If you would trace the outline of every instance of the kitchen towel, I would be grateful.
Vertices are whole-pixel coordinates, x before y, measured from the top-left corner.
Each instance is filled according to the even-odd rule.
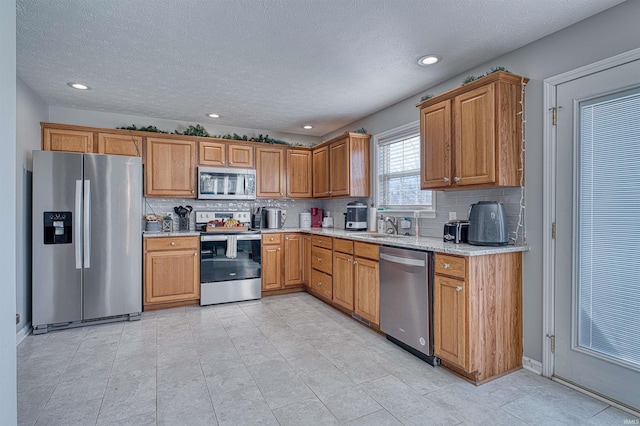
[[[368,210],[368,231],[372,232],[376,232],[377,230],[377,209],[374,207],[369,207]]]
[[[227,240],[226,257],[231,259],[235,259],[237,256],[237,236],[235,235],[229,235]]]

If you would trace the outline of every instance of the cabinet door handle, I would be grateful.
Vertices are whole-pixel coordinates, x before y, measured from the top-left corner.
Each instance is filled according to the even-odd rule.
[[[318,243],[322,243],[322,240],[318,239],[317,241]]]
[[[288,236],[287,238],[286,236],[285,240],[289,240]]]
[[[444,177],[443,180],[444,183],[449,182],[449,178],[448,177]]]
[[[353,264],[356,265],[359,263],[357,261],[353,261]]]
[[[234,163],[230,161],[229,164],[230,165],[232,165]]]
[[[455,289],[457,292],[461,291],[462,289],[462,287],[460,286],[456,286]]]
[[[443,266],[444,269],[446,269],[450,268],[450,264],[448,263],[444,263]]]
[[[175,242],[172,241],[170,244],[171,246],[175,246]]]
[[[320,262],[323,260],[321,258],[317,258],[317,261]]]
[[[270,241],[273,241],[275,239],[272,237],[271,236]]]
[[[331,193],[329,191],[325,191],[325,195],[326,193],[327,195]]]
[[[221,164],[225,164],[225,161],[221,161]]]
[[[317,285],[320,286],[322,285],[322,282],[318,282]]]
[[[456,182],[456,183],[460,181],[461,180],[460,177],[454,177],[454,182]]]
[[[191,190],[191,193],[195,193],[195,190]]]
[[[290,197],[291,195],[290,191],[287,195]]]
[[[353,259],[349,258],[346,260],[350,263],[353,261],[351,260]]]
[[[195,251],[194,256],[197,256],[199,254],[196,252]]]
[[[281,251],[281,248],[277,248],[277,251]]]

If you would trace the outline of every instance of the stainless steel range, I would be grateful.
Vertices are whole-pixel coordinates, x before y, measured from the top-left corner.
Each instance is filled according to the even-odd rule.
[[[250,212],[223,212],[201,211],[196,213],[196,228],[202,230],[200,238],[201,244],[201,261],[200,274],[201,292],[200,305],[206,305],[257,299],[261,298],[261,235],[259,231],[239,230],[244,228],[218,228],[211,232],[206,232],[208,221],[220,221],[236,220],[242,225],[249,228],[251,216]]]

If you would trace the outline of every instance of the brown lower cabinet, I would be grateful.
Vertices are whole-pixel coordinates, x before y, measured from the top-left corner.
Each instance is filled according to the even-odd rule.
[[[521,297],[522,253],[510,253],[465,257],[436,253],[434,259],[434,351],[444,365],[465,376],[477,384],[502,375],[521,367],[522,355],[522,314]]]
[[[311,283],[308,289],[312,294],[319,296],[334,305],[342,309],[356,314],[373,325],[379,326],[379,290],[378,245],[356,242],[346,239],[311,236]]]
[[[197,304],[200,296],[199,251],[199,236],[188,236],[184,237],[149,237],[144,239],[144,310],[149,310],[174,306]]]
[[[300,234],[265,233],[262,237],[262,291],[269,291],[280,290],[299,287],[304,284],[305,276],[304,261],[305,257],[304,248],[304,236]],[[307,283],[308,281],[308,271],[307,273]]]

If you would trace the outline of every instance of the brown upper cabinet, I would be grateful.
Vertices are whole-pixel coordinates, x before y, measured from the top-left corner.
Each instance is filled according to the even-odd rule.
[[[137,136],[122,134],[113,134],[100,132],[98,135],[98,153],[114,155],[135,156],[141,157],[142,153],[142,136]]]
[[[256,150],[256,175],[257,187],[256,196],[259,198],[285,198],[285,179],[286,175],[285,162],[285,149],[277,148],[266,148],[258,147]]]
[[[203,141],[199,141],[199,165],[208,166],[233,167],[244,168],[255,168],[254,155],[254,150],[253,146],[221,142]]]
[[[318,146],[313,152],[314,178],[313,197],[340,197],[344,196],[357,197],[365,197],[370,196],[370,135],[352,132],[348,132]]]
[[[287,152],[286,176],[287,198],[312,198],[312,152],[309,150],[293,149],[288,149]]]
[[[329,158],[328,154],[329,150],[329,145],[325,145],[314,149],[312,153],[313,167],[313,189],[312,193],[313,197],[329,197]]]
[[[419,104],[421,132],[421,189],[436,189],[440,190],[519,186],[521,173],[520,158],[522,132],[522,83],[529,79],[505,72],[496,72]]]
[[[196,145],[195,141],[146,137],[145,174],[145,196],[152,197],[196,198]]]
[[[94,153],[93,132],[51,128],[43,127],[42,146],[42,150],[88,153]]]
[[[87,153],[95,153],[115,155],[136,156],[141,156],[143,148],[142,136],[133,134],[117,129],[112,132],[106,131],[101,131],[106,129],[91,128],[69,125],[63,125],[52,123],[41,123],[42,133],[42,150]]]

